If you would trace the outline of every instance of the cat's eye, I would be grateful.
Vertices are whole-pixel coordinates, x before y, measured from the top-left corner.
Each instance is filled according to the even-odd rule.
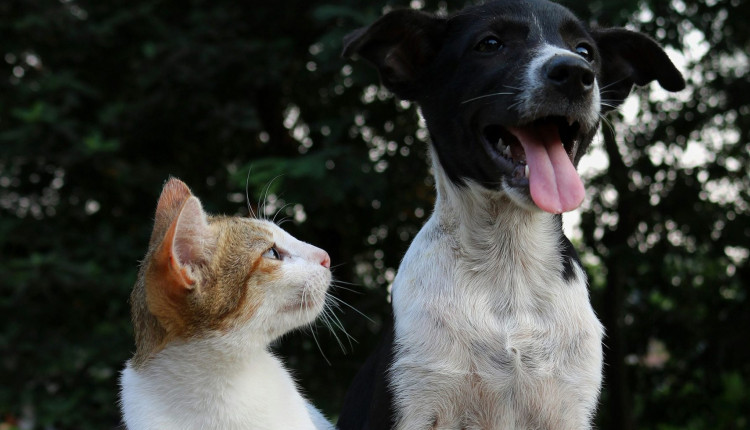
[[[575,49],[575,52],[589,62],[592,62],[594,58],[593,55],[593,48],[589,44],[585,43],[578,44]]]
[[[504,46],[502,42],[497,37],[493,36],[488,36],[483,39],[476,45],[474,49],[479,52],[486,53],[496,52],[501,50]]]
[[[281,255],[274,245],[264,253],[263,256],[265,258],[280,260],[281,260]]]

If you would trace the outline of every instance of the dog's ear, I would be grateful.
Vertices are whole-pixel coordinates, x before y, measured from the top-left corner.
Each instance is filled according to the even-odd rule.
[[[383,84],[391,91],[399,97],[406,100],[412,100],[419,96],[419,77],[440,49],[446,24],[446,20],[427,13],[408,9],[391,11],[369,26],[357,30],[345,36],[342,56],[346,58],[357,55],[372,63],[378,70]]]
[[[602,60],[602,80],[600,84],[602,91],[602,107],[604,111],[610,110],[621,104],[631,91],[633,84],[643,86],[655,80],[666,90],[674,92],[679,91],[685,88],[685,82],[681,74],[670,60],[664,50],[652,39],[644,34],[620,28],[597,29],[591,32],[597,44]]]

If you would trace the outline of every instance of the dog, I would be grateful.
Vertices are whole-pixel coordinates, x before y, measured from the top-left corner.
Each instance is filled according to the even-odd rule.
[[[377,67],[382,84],[399,98],[417,103],[428,128],[437,195],[433,213],[410,245],[394,280],[392,296],[394,324],[350,386],[338,424],[340,429],[513,429],[590,430],[602,382],[602,327],[590,305],[585,272],[571,242],[563,235],[561,213],[577,208],[584,198],[584,187],[575,169],[596,133],[603,114],[619,106],[634,87],[656,81],[667,91],[679,91],[686,86],[682,76],[657,43],[643,34],[619,28],[589,29],[565,7],[545,0],[502,0],[469,7],[447,18],[415,10],[396,10],[345,37],[343,57],[360,57]]]

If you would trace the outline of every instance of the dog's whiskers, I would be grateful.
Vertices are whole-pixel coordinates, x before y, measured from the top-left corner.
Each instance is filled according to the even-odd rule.
[[[614,81],[600,88],[600,91],[603,92],[608,89],[616,85],[621,83],[630,77],[626,76],[622,78]]]
[[[504,95],[515,95],[515,93],[511,92],[495,92],[497,93],[493,93],[480,96],[468,99],[461,102],[462,105],[468,103],[481,99],[497,96]]]
[[[617,134],[616,133],[614,126],[609,118],[608,118],[604,115],[600,113],[598,115],[602,121],[602,123],[606,125],[611,131],[613,134]]]
[[[521,105],[523,103],[523,99],[519,99],[507,107],[509,111],[514,109]]]
[[[620,106],[618,106],[616,101],[612,100],[605,100],[607,99],[600,101],[601,106],[609,108],[613,110],[614,111],[618,111],[620,110]]]

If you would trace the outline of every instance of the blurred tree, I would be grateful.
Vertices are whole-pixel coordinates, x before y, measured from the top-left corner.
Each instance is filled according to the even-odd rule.
[[[148,240],[155,203],[162,183],[170,173],[188,182],[210,211],[245,214],[249,206],[265,216],[292,219],[283,226],[302,239],[329,250],[338,282],[332,293],[347,304],[334,312],[356,343],[335,326],[291,335],[277,346],[317,404],[334,416],[350,379],[375,344],[387,308],[387,289],[406,247],[430,211],[434,194],[426,160],[426,133],[413,106],[393,99],[378,83],[375,72],[361,64],[354,68],[339,58],[341,38],[352,29],[371,22],[383,13],[383,5],[356,0],[284,2],[283,7],[226,1],[112,0],[6,0],[0,4],[0,311],[0,422],[25,428],[99,429],[118,424],[117,376],[133,349],[127,298]],[[580,247],[592,278],[592,296],[607,330],[607,380],[600,417],[601,429],[747,428],[750,350],[741,327],[748,325],[747,289],[750,236],[748,214],[750,118],[748,4],[737,0],[596,2],[569,0],[570,8],[602,25],[632,25],[665,43],[689,77],[690,88],[676,97],[645,89],[628,101],[629,108],[613,117],[591,159],[588,207],[581,212]],[[448,10],[444,1],[390,1],[388,7],[420,7],[430,10]]]
[[[750,14],[750,3],[737,1],[674,1],[666,2],[641,2],[626,15],[611,18],[618,24],[628,23],[668,47],[688,79],[688,90],[669,98],[663,91],[641,91],[614,121],[612,127],[604,127],[603,140],[608,166],[592,176],[589,209],[583,211],[582,228],[587,253],[602,276],[594,285],[599,312],[607,329],[606,389],[601,424],[606,429],[737,429],[749,427],[750,349],[740,328],[749,325],[748,303],[750,230],[750,99],[749,62],[750,34],[744,21]]]

